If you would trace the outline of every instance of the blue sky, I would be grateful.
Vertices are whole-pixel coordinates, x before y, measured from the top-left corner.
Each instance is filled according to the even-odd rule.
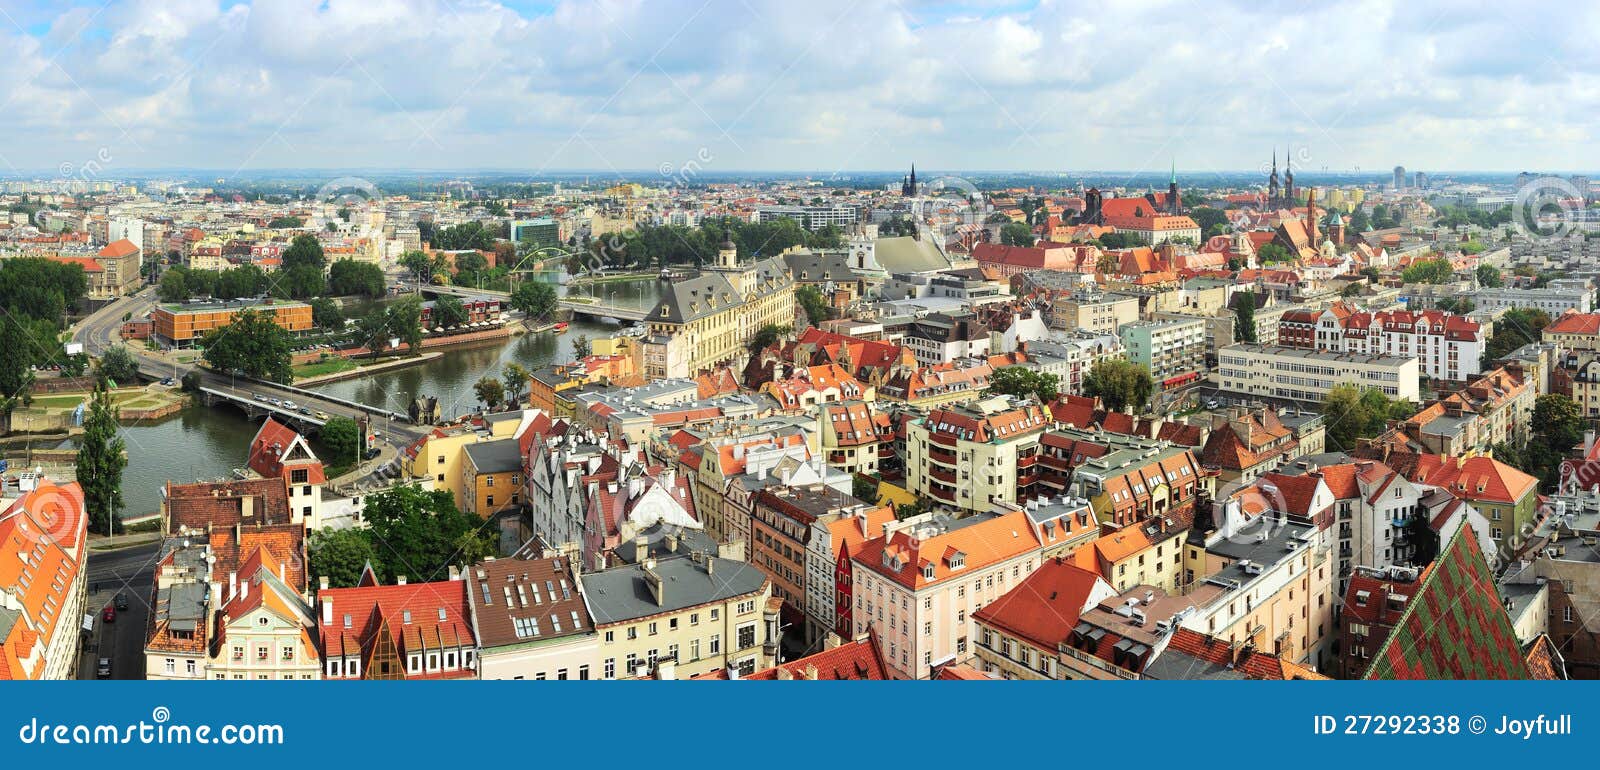
[[[1257,169],[1289,144],[1302,168],[1499,170],[1596,169],[1593,116],[1600,105],[1600,9],[1589,4],[1476,2],[937,2],[853,0],[618,0],[496,3],[485,0],[117,0],[76,4],[0,1],[0,108],[8,128],[0,137],[0,172],[64,168],[101,157],[105,168],[199,167],[229,171],[330,167],[654,170],[694,162],[707,169],[853,171],[903,168],[1154,171],[1175,160],[1184,172]]]

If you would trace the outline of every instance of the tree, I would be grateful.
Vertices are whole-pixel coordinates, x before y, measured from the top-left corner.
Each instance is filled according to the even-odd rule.
[[[433,275],[443,270],[445,264],[442,256],[432,256],[422,251],[410,251],[403,254],[399,261],[400,265],[412,273],[418,282],[427,283],[431,281]]]
[[[184,269],[175,267],[168,270],[163,274],[158,284],[157,293],[161,301],[170,303],[181,302],[189,298],[187,283]]]
[[[587,358],[591,353],[591,344],[587,335],[579,334],[573,340],[573,349],[575,358]]]
[[[1019,222],[1012,222],[1001,227],[1000,234],[1001,244],[1009,246],[1033,247],[1036,239],[1029,225]]]
[[[298,229],[304,225],[304,221],[301,217],[293,216],[284,216],[275,218],[269,221],[267,225],[268,229]]]
[[[368,348],[372,357],[376,358],[381,351],[386,348],[390,335],[388,315],[382,309],[375,309],[356,319],[357,341]]]
[[[453,296],[446,295],[439,298],[435,302],[430,315],[430,322],[436,328],[450,328],[466,323],[468,318],[468,314],[461,300]]]
[[[270,293],[278,297],[304,299],[325,294],[327,287],[326,278],[321,268],[308,265],[292,266],[279,270],[277,281],[270,286]]]
[[[1142,367],[1123,359],[1104,359],[1095,363],[1082,383],[1086,395],[1100,398],[1105,408],[1114,411],[1129,409],[1135,412],[1142,412],[1154,392],[1154,384],[1149,373]]]
[[[1253,343],[1257,342],[1257,327],[1254,316],[1254,311],[1256,307],[1256,297],[1254,291],[1245,291],[1236,295],[1234,332],[1235,341]]]
[[[229,325],[212,330],[203,337],[204,359],[212,368],[225,372],[235,372],[254,378],[286,383],[292,380],[291,334],[277,324],[270,313],[247,309],[238,313]]]
[[[343,329],[345,318],[341,307],[335,300],[325,297],[318,297],[310,300],[313,316],[313,323],[317,326],[326,330],[335,331]]]
[[[1059,394],[1059,375],[1039,372],[1019,366],[1011,366],[994,370],[990,376],[987,390],[988,394],[1000,394],[1034,398],[1042,404],[1054,400]]]
[[[1482,264],[1476,267],[1476,278],[1480,285],[1485,287],[1496,288],[1504,286],[1504,281],[1500,270],[1491,265]]]
[[[0,355],[0,435],[10,433],[10,420],[12,412],[27,401],[29,391],[34,381],[34,375],[31,368],[38,355],[21,318],[0,313],[0,350],[8,351],[6,355]]]
[[[816,286],[804,285],[795,289],[794,295],[796,301],[806,313],[808,321],[814,326],[832,318],[833,309]]]
[[[532,319],[541,320],[547,317],[558,305],[557,291],[550,284],[540,281],[527,281],[517,285],[508,303],[515,309],[522,312]]]
[[[329,270],[328,289],[332,294],[341,296],[358,295],[376,299],[385,295],[385,281],[382,269],[375,264],[348,259],[341,259],[332,263]]]
[[[409,355],[419,355],[423,333],[421,325],[421,298],[413,294],[403,298],[389,306],[387,313],[388,322],[387,327],[390,336],[398,337],[409,345]]]
[[[523,366],[515,362],[507,363],[502,373],[502,380],[504,384],[504,389],[509,402],[515,402],[519,399],[522,392],[527,388],[530,372]]]
[[[133,383],[137,381],[139,370],[138,362],[128,348],[123,345],[117,345],[105,350],[96,366],[96,373],[99,378],[120,383]]]
[[[246,263],[237,267],[225,270],[216,275],[214,294],[217,298],[232,299],[243,297],[254,297],[264,294],[270,282],[265,273],[254,264]]]
[[[84,494],[90,530],[100,534],[115,534],[122,531],[120,517],[123,501],[121,489],[122,473],[127,464],[124,441],[118,434],[117,412],[105,383],[102,379],[94,385],[84,423],[84,432],[79,446],[76,463],[76,475]]]
[[[892,237],[912,236],[918,233],[918,225],[914,220],[896,213],[878,225],[878,235],[883,238]]]
[[[320,242],[313,234],[303,234],[295,237],[292,242],[290,247],[282,253],[282,268],[288,270],[299,267],[313,267],[320,273],[326,265],[324,250]]]
[[[1541,330],[1550,323],[1551,319],[1546,311],[1530,308],[1513,308],[1506,311],[1495,324],[1495,334],[1488,340],[1484,357],[1486,361],[1501,358],[1520,347],[1541,340]]]
[[[1232,224],[1224,211],[1210,206],[1198,206],[1191,209],[1188,213],[1191,219],[1200,226],[1200,231],[1207,236],[1224,233]]]
[[[330,464],[337,465],[347,462],[354,464],[359,462],[360,444],[360,428],[354,419],[343,416],[334,416],[325,423],[319,435],[319,441],[329,452]]]
[[[1290,261],[1296,258],[1289,250],[1280,244],[1268,242],[1258,248],[1256,254],[1258,262],[1263,265]]]
[[[1442,284],[1451,281],[1454,276],[1454,269],[1449,260],[1438,258],[1415,261],[1402,271],[1402,280],[1406,283]]]
[[[1465,297],[1447,297],[1436,300],[1435,305],[1436,309],[1449,313],[1458,314],[1466,314],[1472,312],[1476,305],[1469,299]]]
[[[1340,291],[1340,296],[1347,298],[1359,297],[1365,294],[1365,289],[1362,283],[1358,282],[1353,282],[1345,285]]]
[[[372,544],[370,535],[366,530],[353,528],[338,530],[329,527],[313,533],[307,545],[312,579],[327,577],[331,587],[340,588],[354,587],[358,582],[367,564],[379,564],[378,555]]]
[[[363,513],[369,524],[370,541],[381,560],[373,564],[384,583],[394,583],[399,575],[405,575],[419,583],[442,578],[448,565],[466,566],[496,554],[499,530],[487,524],[485,520],[457,509],[448,490],[423,491],[417,484],[390,489],[368,496]]]
[[[1378,389],[1364,389],[1351,385],[1342,385],[1332,388],[1324,399],[1322,410],[1329,448],[1347,452],[1355,449],[1360,438],[1378,436],[1387,430],[1391,421],[1407,419],[1415,413],[1416,407],[1408,402],[1391,400]]]
[[[1118,250],[1136,248],[1146,244],[1136,235],[1128,232],[1111,232],[1106,233],[1091,241],[1106,249]]]
[[[505,401],[505,390],[502,382],[489,375],[484,375],[473,386],[477,399],[487,408],[492,409]]]
[[[1564,455],[1582,440],[1585,424],[1580,407],[1570,398],[1564,395],[1553,393],[1539,396],[1535,402],[1532,420],[1539,443],[1546,444],[1559,455]]]
[[[793,332],[792,327],[773,324],[767,324],[760,329],[751,338],[747,346],[752,353],[758,352],[774,345]]]
[[[879,498],[878,491],[880,480],[864,474],[858,473],[852,476],[852,496],[859,500],[869,503],[875,504]]]

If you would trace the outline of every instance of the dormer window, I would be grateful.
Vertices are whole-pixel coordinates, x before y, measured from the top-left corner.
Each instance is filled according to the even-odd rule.
[[[935,565],[931,562],[924,565],[922,572],[924,578],[930,580],[934,578],[935,574]]]

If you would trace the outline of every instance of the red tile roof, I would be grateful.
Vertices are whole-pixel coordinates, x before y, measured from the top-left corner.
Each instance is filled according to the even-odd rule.
[[[1061,559],[1050,559],[1004,595],[973,613],[973,619],[1025,640],[1039,648],[1053,651],[1069,636],[1083,610],[1096,604],[1103,598],[1112,594],[1110,587],[1096,574]]]

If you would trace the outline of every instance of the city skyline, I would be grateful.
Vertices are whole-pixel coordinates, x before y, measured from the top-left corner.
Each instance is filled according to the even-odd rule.
[[[1160,174],[1176,157],[1185,175],[1250,172],[1290,155],[1309,172],[1384,174],[1388,168],[1501,172],[1590,168],[1588,114],[1600,97],[1582,84],[1600,65],[1585,44],[1600,11],[1563,8],[1560,27],[1533,29],[1535,15],[1472,2],[1437,10],[1361,1],[1311,9],[1144,5],[1085,9],[1054,3],[646,3],[457,4],[418,0],[391,4],[352,3],[0,4],[0,41],[17,53],[0,67],[0,99],[18,131],[0,154],[0,174],[21,175],[97,163],[102,178],[140,170],[217,170],[225,179],[277,169],[502,170],[631,174],[694,163],[707,173],[867,174],[917,162],[923,168],[1074,173],[1073,168]]]

